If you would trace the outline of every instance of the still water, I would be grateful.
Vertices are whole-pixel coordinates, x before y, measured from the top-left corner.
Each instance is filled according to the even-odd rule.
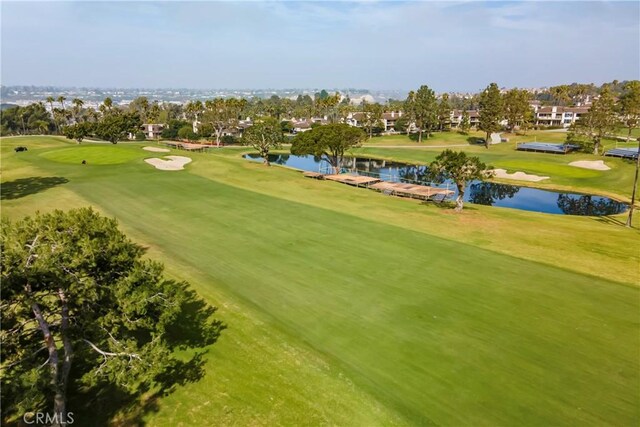
[[[599,196],[570,193],[564,193],[518,186],[479,181],[473,181],[466,187],[464,201],[478,204],[555,214],[600,216],[621,213],[627,209],[627,205],[609,198]],[[342,172],[356,172],[361,175],[373,176],[389,182],[401,182],[431,185],[426,177],[427,167],[422,165],[414,165],[375,159],[350,157],[344,159]],[[310,156],[297,156],[289,154],[274,154],[269,156],[269,161],[273,164],[278,164],[306,171],[323,172],[331,171],[328,163],[318,157]],[[260,162],[263,160],[258,154],[246,154],[247,159]],[[457,192],[454,184],[449,184],[448,188]]]

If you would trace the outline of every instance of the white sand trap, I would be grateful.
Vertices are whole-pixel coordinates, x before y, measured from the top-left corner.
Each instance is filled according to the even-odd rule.
[[[170,150],[169,149],[156,147],[147,146],[142,148],[144,150],[152,152],[170,152]]]
[[[571,166],[578,167],[587,169],[598,170],[610,170],[610,168],[605,164],[603,160],[599,160],[593,161],[581,160],[583,161],[575,161],[568,164]]]
[[[158,158],[153,158],[145,159],[145,162],[155,167],[156,169],[168,171],[183,170],[185,165],[191,162],[193,159],[187,157],[181,156],[165,156],[166,160]]]
[[[550,178],[547,176],[540,176],[531,174],[527,174],[523,172],[519,171],[510,174],[504,169],[494,169],[495,177],[498,178],[517,180],[524,181],[538,182]]]

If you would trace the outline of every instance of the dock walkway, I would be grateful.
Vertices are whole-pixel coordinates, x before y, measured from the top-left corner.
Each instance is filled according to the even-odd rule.
[[[345,174],[324,175],[324,179],[338,182],[359,187],[361,186],[366,187],[382,181],[378,178],[376,178],[365,176],[357,175]]]
[[[385,194],[419,199],[424,200],[443,200],[455,194],[455,192],[447,189],[422,185],[382,181],[381,179],[366,176],[347,174],[349,173],[340,174],[326,175],[315,172],[306,172],[302,175],[309,178],[329,180],[346,184],[358,187],[363,187],[375,190]]]
[[[453,195],[454,191],[442,188],[411,184],[386,182],[380,182],[369,186],[373,189],[390,195],[394,195],[402,197],[416,198],[426,200],[431,200],[436,196],[440,196],[437,198],[445,198]]]

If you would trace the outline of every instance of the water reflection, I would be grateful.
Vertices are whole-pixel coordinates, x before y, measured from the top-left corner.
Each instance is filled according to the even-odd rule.
[[[624,212],[628,208],[625,204],[604,197],[567,193],[561,193],[533,188],[487,182],[475,181],[469,184],[465,192],[465,201],[477,204],[556,214],[581,215],[591,215],[595,216],[610,215]],[[345,157],[341,167],[342,172],[350,172],[375,177],[384,181],[410,183],[425,185],[430,185],[427,175],[428,167],[423,165],[415,165],[376,159]],[[288,154],[273,154],[269,156],[269,162],[302,170],[316,172],[332,172],[333,170],[327,162],[318,157],[312,156],[299,156]],[[245,156],[250,160],[262,161],[258,154],[249,154]],[[449,183],[447,188],[455,191],[455,185]]]
[[[486,182],[474,182],[469,187],[469,194],[468,201],[472,203],[493,206],[496,201],[503,200],[506,198],[512,198],[519,192],[520,187],[516,186]]]
[[[428,179],[427,177],[428,169],[426,166],[414,165],[408,165],[398,169],[398,173],[401,182],[408,183],[416,182],[428,184]]]
[[[564,214],[571,215],[577,215],[598,216],[611,215],[621,213],[626,210],[626,206],[622,203],[603,197],[587,195],[558,194],[557,205]]]

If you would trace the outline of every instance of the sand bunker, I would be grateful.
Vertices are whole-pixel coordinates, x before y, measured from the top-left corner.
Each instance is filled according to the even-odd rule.
[[[529,174],[519,171],[510,174],[504,169],[495,169],[492,171],[496,174],[494,176],[497,178],[517,180],[524,181],[538,182],[550,178],[547,176],[541,176]]]
[[[572,166],[588,169],[597,170],[610,170],[610,166],[609,168],[606,164],[605,165],[603,160],[590,161],[585,160],[581,161],[575,161],[568,164]]]
[[[165,156],[166,160],[158,158],[153,158],[145,159],[145,162],[153,166],[157,169],[169,171],[182,170],[184,169],[184,166],[192,161],[192,159],[187,157],[181,156]]]
[[[148,146],[143,147],[143,151],[144,150],[152,152],[170,152],[170,150],[165,148],[154,147]]]

